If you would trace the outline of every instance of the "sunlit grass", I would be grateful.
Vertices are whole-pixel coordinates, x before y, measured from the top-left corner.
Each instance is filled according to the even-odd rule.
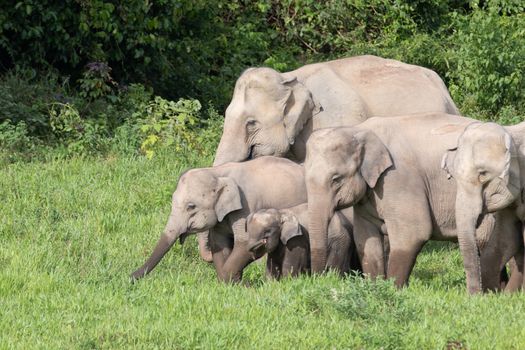
[[[264,348],[268,349],[327,348],[443,349],[464,347],[471,349],[522,349],[525,345],[525,298],[524,294],[470,297],[466,294],[460,254],[454,245],[438,243],[429,244],[419,258],[409,287],[397,292],[389,281],[374,283],[355,277],[340,279],[333,275],[312,278],[306,277],[278,282],[264,281],[263,264],[252,264],[245,273],[246,285],[225,285],[216,281],[213,268],[199,260],[194,237],[181,246],[177,244],[151,275],[135,284],[129,282],[128,275],[145,260],[159,236],[169,212],[171,195],[180,173],[190,166],[207,164],[209,160],[177,161],[177,154],[165,154],[150,161],[144,159],[76,160],[47,163],[15,164],[0,170],[0,348],[41,349],[111,348],[162,348],[177,349],[200,348]]]

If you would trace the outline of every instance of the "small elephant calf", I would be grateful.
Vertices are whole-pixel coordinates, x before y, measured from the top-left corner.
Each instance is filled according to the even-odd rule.
[[[287,209],[268,209],[260,210],[247,217],[246,228],[248,235],[248,248],[257,256],[261,256],[265,253],[268,253],[266,274],[270,277],[278,279],[282,277],[293,276],[310,272],[309,249],[309,241],[307,228],[308,216],[307,203]],[[328,255],[327,266],[343,274],[353,270],[360,270],[360,265],[353,242],[352,208],[348,208],[335,213],[330,223],[328,233]]]

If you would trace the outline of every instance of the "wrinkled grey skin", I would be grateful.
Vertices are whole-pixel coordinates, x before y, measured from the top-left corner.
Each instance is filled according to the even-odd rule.
[[[310,267],[309,260],[309,244],[307,226],[308,221],[307,212],[307,203],[287,209],[264,209],[250,215],[247,219],[248,249],[258,256],[268,253],[267,266],[267,276],[278,279],[282,277],[293,276],[308,272]],[[347,273],[351,270],[360,270],[359,264],[352,239],[353,230],[352,223],[352,210],[349,208],[335,213],[328,228],[328,253],[327,267],[342,274]]]
[[[321,130],[313,134],[308,141],[305,171],[308,196],[310,245],[312,271],[317,272],[323,271],[326,263],[327,226],[334,210],[354,206],[354,237],[364,272],[373,277],[385,275],[395,279],[396,285],[401,286],[407,283],[418,253],[428,240],[457,240],[455,216],[456,182],[440,169],[444,153],[455,146],[462,131],[475,120],[446,114],[434,113],[430,115],[415,115],[390,119],[373,118],[355,127]],[[505,209],[491,214],[495,235],[491,235],[490,225],[484,225],[490,235],[480,253],[480,260],[483,288],[492,290],[500,288],[500,272],[509,259],[518,253],[524,242],[514,228],[517,223],[511,210]],[[388,266],[384,267],[383,240],[387,231],[390,248]]]
[[[304,171],[303,167],[287,159],[272,157],[262,157],[251,161],[240,163],[229,163],[215,167],[189,170],[181,177],[172,198],[172,210],[165,229],[152,254],[142,266],[132,274],[132,278],[139,279],[151,271],[178,239],[183,240],[189,233],[210,230],[209,240],[214,263],[219,279],[225,281],[237,281],[241,279],[243,268],[256,258],[247,248],[247,236],[245,230],[246,217],[252,212],[268,207],[285,208],[306,202],[306,191],[304,183]]]
[[[312,132],[324,127],[353,126],[373,116],[388,117],[426,112],[440,112],[459,114],[443,82],[437,74],[429,69],[375,56],[359,56],[309,65],[290,72],[280,73],[270,68],[249,68],[237,80],[231,102],[226,111],[223,134],[216,155],[214,166],[231,161],[242,161],[264,155],[289,156],[302,163],[305,155],[305,143]]]
[[[493,231],[494,220],[492,213],[511,207],[516,213],[516,220],[522,223],[524,218],[522,214],[523,202],[522,196],[524,176],[520,168],[525,162],[525,158],[520,151],[521,142],[520,133],[515,133],[516,139],[519,143],[517,148],[511,133],[503,127],[494,123],[474,122],[467,127],[459,137],[456,147],[448,151],[443,158],[442,166],[457,183],[456,210],[457,231],[467,277],[467,287],[471,293],[481,292],[482,286],[480,275],[480,263],[479,250],[484,248],[487,239],[486,234]],[[516,259],[516,268],[506,289],[510,290],[518,289],[523,283],[523,247]],[[522,225],[516,224],[517,235],[523,234]],[[508,130],[519,130],[521,126],[517,126]],[[517,274],[521,274],[521,281],[517,281]]]
[[[270,68],[249,68],[237,80],[231,102],[226,110],[223,133],[216,154],[214,166],[233,161],[242,161],[264,155],[270,155],[289,158],[299,162],[304,162],[307,141],[312,132],[321,128],[356,125],[373,116],[380,117],[389,117],[426,112],[441,112],[455,114],[459,113],[444,83],[435,72],[426,68],[370,55],[366,55],[307,65],[290,72],[281,73]],[[205,248],[206,234],[199,236],[200,255],[205,261],[210,261],[210,254]]]

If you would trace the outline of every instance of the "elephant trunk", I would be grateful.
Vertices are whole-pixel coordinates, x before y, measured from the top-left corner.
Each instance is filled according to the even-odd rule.
[[[238,131],[244,130],[244,126],[233,124],[226,120],[220,142],[217,149],[213,166],[217,166],[229,162],[241,162],[249,158],[251,149],[246,143],[244,134]]]
[[[330,200],[326,195],[313,195],[308,197],[308,204],[309,222],[308,226],[311,260],[311,269],[312,273],[320,273],[324,271],[326,267],[327,258],[328,240],[327,234],[329,222],[334,210]]]
[[[226,282],[239,282],[242,278],[242,274],[245,267],[254,260],[254,255],[249,251],[247,242],[235,241],[234,246],[232,252],[222,267],[218,267],[218,276],[219,280]]]
[[[163,257],[170,249],[179,237],[184,233],[185,229],[176,229],[175,222],[175,216],[171,214],[168,222],[164,231],[157,243],[156,247],[150,256],[147,260],[141,267],[131,274],[131,277],[136,280],[141,278],[151,272]]]
[[[510,182],[507,185],[501,178],[496,178],[489,183],[484,191],[484,194],[486,206],[488,212],[495,212],[500,210],[509,206],[516,200],[519,195],[520,190],[518,185],[514,184]]]
[[[482,291],[480,257],[475,235],[478,218],[481,212],[482,206],[481,189],[478,189],[479,193],[470,193],[465,190],[458,186],[458,190],[456,198],[456,221],[458,240],[460,249],[462,256],[466,275],[467,289],[470,294],[480,293]]]

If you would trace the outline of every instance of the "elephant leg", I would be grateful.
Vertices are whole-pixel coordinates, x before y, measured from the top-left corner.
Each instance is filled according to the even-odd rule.
[[[231,254],[233,247],[233,239],[230,235],[217,232],[213,232],[213,233],[209,235],[209,242],[211,250],[213,262],[218,276],[220,276],[224,266],[228,258]]]
[[[329,225],[328,232],[329,242],[327,260],[327,269],[331,269],[338,272],[341,276],[350,272],[350,257],[351,234],[341,223],[335,214]]]
[[[246,242],[235,241],[233,250],[230,255],[225,262],[219,274],[219,279],[225,282],[239,282],[242,278],[242,274],[245,267],[250,263],[254,261],[253,254],[248,250],[248,246]]]
[[[502,271],[505,269],[505,265],[502,266],[498,260],[498,264],[493,262],[498,259],[491,256],[486,257],[487,255],[481,253],[481,274],[482,288],[483,292],[492,291],[497,291],[501,289],[502,281],[502,275],[506,274]]]
[[[523,280],[523,247],[521,235],[521,223],[517,222],[512,210],[504,210],[495,214],[495,225],[489,239],[486,244],[485,248],[480,249],[480,256],[483,291],[496,291],[504,288],[507,291],[514,291],[520,288]],[[511,276],[506,286],[502,286],[501,279],[503,269],[506,272],[505,264],[509,263],[511,270]]]
[[[501,271],[500,274],[500,289],[503,290],[505,289],[509,281],[509,275],[507,271],[507,267],[505,266],[504,266]]]
[[[524,256],[523,250],[517,254],[509,261],[511,276],[504,290],[506,292],[515,292],[521,290],[522,288],[524,276]]]
[[[350,272],[356,273],[360,275],[364,272],[363,271],[360,260],[359,261],[359,256],[356,249],[354,244],[352,244],[350,254],[350,267],[349,265]]]
[[[374,279],[378,277],[384,278],[385,274],[384,253],[383,242],[382,235],[378,227],[361,216],[359,215],[354,215],[354,239],[358,255],[360,260],[363,273]]]
[[[420,193],[407,192],[400,196],[396,195],[386,196],[386,194],[383,208],[384,212],[384,226],[382,231],[388,235],[389,254],[387,268],[387,278],[393,278],[396,286],[401,287],[408,284],[409,277],[415,264],[417,256],[426,242],[432,237],[433,221],[431,217],[430,210],[427,197]]]
[[[309,270],[308,265],[309,255],[308,257],[309,252],[307,246],[308,245],[297,243],[297,239],[296,241],[288,241],[286,246],[282,247],[284,251],[284,255],[282,261],[282,276],[285,277],[292,276],[290,277],[295,277]]]
[[[212,262],[213,260],[212,252],[211,251],[208,243],[209,237],[209,231],[205,231],[197,234],[199,249],[200,256],[204,261],[208,262]]]
[[[266,277],[269,279],[274,279],[279,280],[281,276],[281,265],[277,258],[268,255],[266,265]]]
[[[409,277],[415,264],[417,256],[426,242],[421,240],[411,240],[399,243],[392,239],[390,239],[390,252],[387,270],[387,278],[394,278],[394,282],[397,287],[402,287],[408,284]]]
[[[523,259],[521,259],[522,267],[523,265],[522,271],[524,271],[524,273],[522,281],[522,290],[525,291],[525,225],[522,221],[521,225],[522,239],[523,246],[522,244],[522,249],[524,249],[523,255]]]
[[[513,292],[521,290],[525,290],[525,247],[523,237],[523,224],[520,222],[516,224],[516,231],[520,233],[518,236],[517,244],[519,249],[513,257],[509,262],[511,275],[509,282],[505,288],[505,292]]]
[[[390,253],[390,247],[388,235],[387,233],[386,235],[384,231],[383,234],[383,244],[384,258],[384,262],[385,266],[388,266],[389,257]]]

